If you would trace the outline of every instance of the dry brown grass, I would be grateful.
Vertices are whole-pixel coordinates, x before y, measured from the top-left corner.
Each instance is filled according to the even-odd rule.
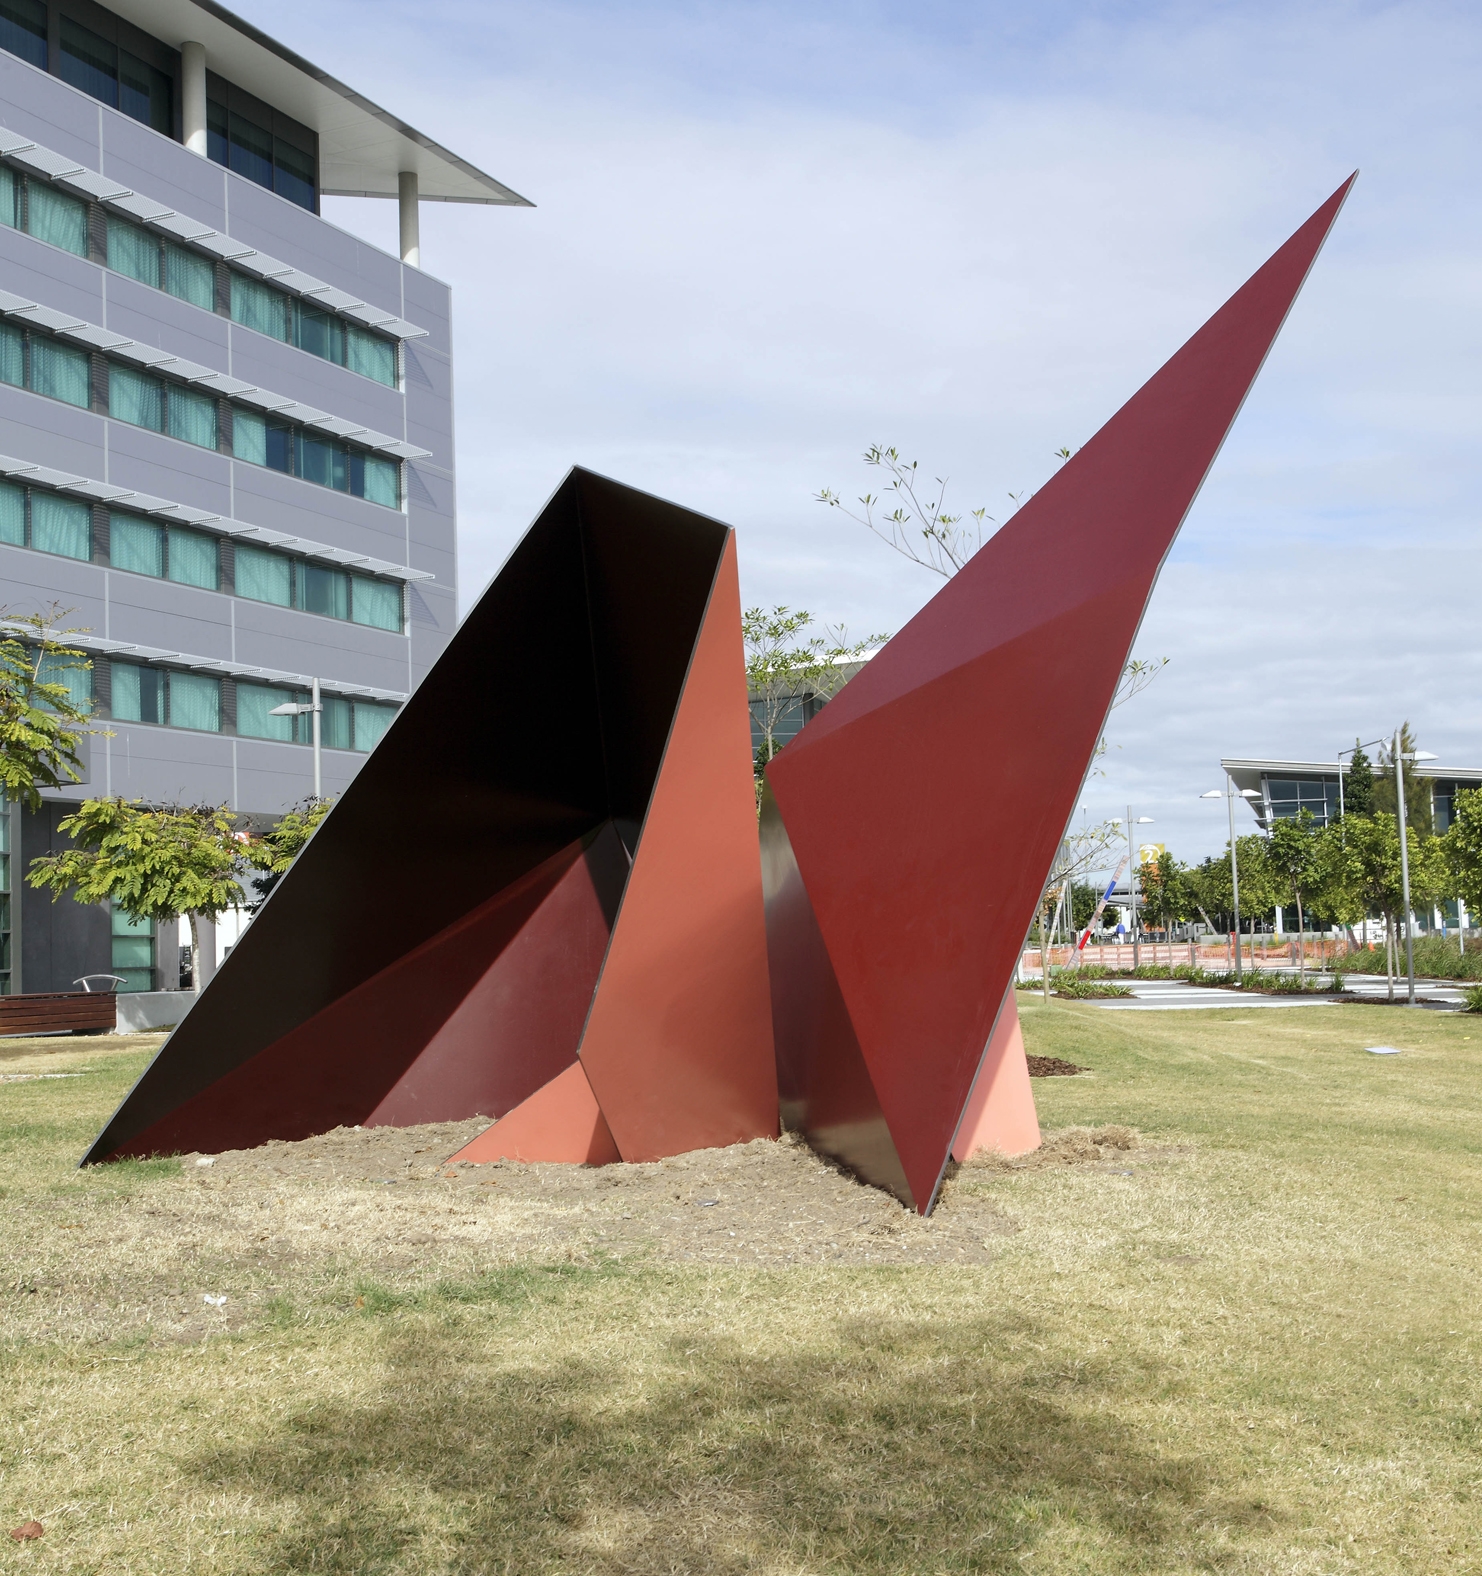
[[[1436,1573],[1477,1569],[1477,1241],[1482,1225],[1475,1119],[1479,1043],[1464,1020],[1375,1009],[1115,1015],[1077,1004],[1023,1004],[1030,1048],[1090,1066],[1093,1076],[1035,1083],[1051,1142],[1036,1160],[962,1167],[933,1222],[920,1224],[793,1146],[761,1145],[612,1173],[510,1166],[448,1175],[442,1137],[357,1135],[198,1167],[163,1161],[76,1173],[70,1165],[142,1059],[93,1041],[5,1056],[0,1074],[89,1073],[0,1084],[0,1206],[6,1222],[6,1268],[0,1280],[0,1504],[11,1527],[34,1515],[48,1527],[40,1542],[0,1545],[0,1571],[269,1573],[1162,1571]],[[1364,1058],[1363,1044],[1406,1044],[1402,1058]]]

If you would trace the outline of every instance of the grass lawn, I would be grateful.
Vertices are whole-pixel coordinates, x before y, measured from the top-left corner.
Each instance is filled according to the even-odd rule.
[[[1020,996],[1029,1051],[1088,1066],[1093,1075],[1035,1082],[1045,1128],[1127,1124],[1143,1144],[1101,1163],[965,1168],[948,1187],[942,1219],[998,1221],[985,1263],[688,1265],[635,1245],[470,1249],[378,1276],[334,1226],[338,1210],[378,1208],[396,1189],[284,1179],[270,1190],[200,1192],[200,1178],[171,1160],[75,1172],[73,1162],[148,1055],[142,1044],[0,1045],[0,1459],[0,1531],[36,1516],[47,1535],[20,1546],[0,1537],[0,1571],[146,1573],[925,1572],[1465,1572],[1482,1570],[1482,1382],[1479,1371],[1482,1019],[1376,1006],[1122,1014]],[[306,1224],[294,1253],[260,1261],[231,1243],[270,1212]]]

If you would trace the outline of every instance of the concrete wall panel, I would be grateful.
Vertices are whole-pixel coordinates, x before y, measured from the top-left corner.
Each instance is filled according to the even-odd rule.
[[[117,273],[104,271],[106,302],[102,324],[114,332],[179,355],[223,373],[228,371],[228,323],[221,317]]]

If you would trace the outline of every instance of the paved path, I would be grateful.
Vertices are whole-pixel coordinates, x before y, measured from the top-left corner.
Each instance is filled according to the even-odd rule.
[[[1117,982],[1127,985],[1133,993],[1132,999],[1111,999],[1096,1001],[1095,1006],[1114,1011],[1179,1010],[1230,1008],[1243,1010],[1247,1008],[1306,1007],[1331,1005],[1336,998],[1317,996],[1287,995],[1267,995],[1210,987],[1194,986],[1185,981],[1130,980]]]
[[[1341,998],[1316,995],[1264,994],[1188,984],[1180,980],[1122,980],[1133,992],[1132,999],[1110,999],[1095,1002],[1097,1006],[1111,1011],[1184,1010],[1219,1008],[1262,1008],[1309,1007],[1335,1004]],[[1417,980],[1417,1005],[1436,1010],[1457,1010],[1463,1005],[1465,986],[1446,981]],[[1386,1001],[1388,989],[1384,976],[1345,975],[1345,991],[1364,1000]],[[1396,982],[1396,1000],[1403,1004],[1407,993],[1404,979]]]

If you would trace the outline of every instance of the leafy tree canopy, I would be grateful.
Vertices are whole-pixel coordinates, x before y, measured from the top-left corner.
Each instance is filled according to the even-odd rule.
[[[82,651],[66,644],[66,636],[77,631],[57,629],[68,614],[55,605],[46,612],[18,615],[0,607],[0,783],[8,797],[35,812],[41,805],[41,792],[81,781],[82,772],[77,749],[83,736],[91,731],[88,710],[75,704],[66,676],[69,670],[90,670],[91,664]]]
[[[1350,769],[1344,776],[1344,814],[1367,815],[1374,811],[1375,778],[1369,758],[1356,738]]]
[[[106,798],[85,800],[76,811],[59,821],[59,830],[73,838],[72,846],[32,861],[27,877],[32,886],[51,891],[55,900],[70,888],[79,903],[111,901],[135,920],[166,921],[188,914],[215,917],[241,903],[243,893],[236,876],[241,866],[241,846],[234,833],[232,813],[224,806],[149,808],[138,801]]]

